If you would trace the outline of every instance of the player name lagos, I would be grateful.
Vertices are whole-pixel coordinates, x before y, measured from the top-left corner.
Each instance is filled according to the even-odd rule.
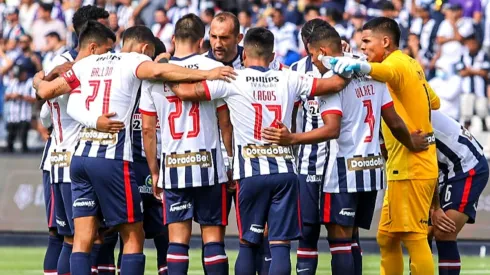
[[[172,154],[166,155],[165,160],[165,166],[168,168],[173,168],[198,165],[203,168],[207,168],[212,167],[212,162],[211,153],[206,151],[200,152],[194,152],[178,154]]]
[[[71,162],[71,152],[52,152],[50,158],[51,165],[61,167],[59,168],[69,167]]]
[[[109,133],[106,133],[100,132],[94,129],[84,129],[80,132],[79,136],[81,141],[91,141],[95,143],[98,143],[102,145],[112,145],[116,144],[117,140],[117,135]]]
[[[293,159],[293,153],[291,148],[283,146],[275,145],[265,145],[261,146],[255,145],[248,145],[243,147],[242,152],[243,157],[247,158],[270,157],[282,157],[286,159]]]
[[[374,169],[383,167],[384,163],[382,156],[372,156],[368,157],[356,157],[348,159],[347,160],[348,170],[353,171]]]

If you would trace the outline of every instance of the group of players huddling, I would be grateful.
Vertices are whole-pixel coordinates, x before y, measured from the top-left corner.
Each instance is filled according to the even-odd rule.
[[[474,223],[478,198],[487,182],[490,171],[481,146],[465,128],[438,111],[439,100],[426,81],[422,68],[412,59],[398,50],[400,31],[396,22],[387,18],[374,18],[363,26],[363,58],[343,52],[341,37],[332,26],[319,18],[307,22],[300,33],[309,55],[287,69],[273,59],[274,35],[265,28],[251,28],[245,36],[243,48],[238,45],[242,39],[237,18],[227,11],[216,15],[210,29],[211,51],[198,55],[205,32],[204,23],[194,14],[185,15],[176,24],[174,37],[175,51],[171,57],[147,27],[135,26],[123,32],[121,53],[112,52],[115,36],[110,29],[97,21],[108,17],[107,12],[94,6],[84,6],[74,16],[75,30],[79,36],[79,47],[56,57],[53,68],[35,75],[34,84],[38,98],[47,100],[42,111],[43,124],[54,128],[44,151],[42,167],[50,236],[44,263],[44,274],[144,274],[145,260],[143,250],[144,238],[153,239],[157,249],[159,274],[187,274],[189,266],[189,245],[193,220],[201,225],[203,273],[208,274],[228,274],[228,259],[225,252],[224,236],[232,201],[235,205],[240,243],[234,274],[291,274],[290,241],[299,240],[296,274],[315,274],[318,262],[317,246],[321,223],[327,227],[330,248],[332,274],[362,274],[362,256],[358,228],[370,229],[378,191],[387,186],[377,238],[381,254],[381,274],[403,274],[402,242],[410,254],[411,274],[433,274],[433,261],[428,239],[430,216],[438,250],[440,274],[459,274],[461,265],[456,239],[464,223]],[[119,237],[121,249],[116,268],[113,250]]]

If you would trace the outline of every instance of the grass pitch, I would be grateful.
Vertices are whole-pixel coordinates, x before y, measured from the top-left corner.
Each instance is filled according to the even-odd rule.
[[[42,274],[42,268],[45,249],[41,247],[29,248],[24,247],[20,248],[14,247],[0,247],[0,274],[11,275],[27,275]],[[490,275],[490,256],[485,258],[473,257],[463,257],[462,262],[463,268],[461,274],[486,274]],[[373,254],[364,255],[364,270],[363,274],[379,274],[379,255]],[[200,259],[201,255],[200,250],[195,249],[190,251],[191,263],[190,261],[189,275],[199,275],[203,274]],[[156,269],[156,252],[153,248],[145,251],[146,257],[146,270],[145,274],[157,274]],[[320,253],[319,264],[317,274],[322,275],[330,274],[330,253]],[[230,274],[233,274],[233,268],[237,255],[237,251],[227,251],[230,263]],[[291,254],[292,265],[294,270],[296,259],[294,254]],[[408,259],[405,257],[405,274],[408,274]],[[297,274],[293,270],[292,274]]]

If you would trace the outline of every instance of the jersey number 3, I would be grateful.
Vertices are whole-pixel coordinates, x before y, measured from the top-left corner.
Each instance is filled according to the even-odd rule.
[[[373,139],[373,134],[375,122],[375,120],[373,112],[372,104],[371,100],[364,100],[363,102],[363,106],[367,108],[367,113],[364,122],[368,124],[370,132],[370,134],[369,135],[365,137],[364,142],[367,143],[371,142]]]
[[[167,99],[170,103],[174,103],[176,107],[174,111],[170,112],[168,118],[169,123],[169,127],[171,135],[174,140],[180,140],[183,136],[185,132],[178,132],[175,128],[176,124],[175,120],[181,117],[183,110],[182,105],[182,101],[178,97],[174,96],[168,96]],[[192,102],[192,106],[189,112],[189,117],[192,117],[193,126],[192,130],[187,133],[187,138],[193,138],[198,136],[200,132],[200,119],[199,106],[199,102]]]

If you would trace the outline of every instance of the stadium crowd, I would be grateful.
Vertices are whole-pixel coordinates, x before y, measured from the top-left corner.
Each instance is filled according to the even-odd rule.
[[[171,40],[175,24],[179,18],[188,13],[197,13],[206,25],[206,33],[202,53],[209,49],[209,25],[214,15],[222,10],[236,12],[240,21],[240,32],[245,34],[250,27],[258,26],[267,27],[275,34],[275,51],[277,59],[283,64],[290,65],[306,54],[299,31],[303,23],[317,17],[328,21],[350,45],[354,52],[359,51],[362,25],[371,17],[384,16],[397,20],[402,31],[401,47],[422,64],[431,83],[443,102],[443,111],[454,118],[465,122],[468,128],[474,114],[481,118],[483,131],[487,130],[488,103],[487,96],[487,75],[490,69],[488,54],[490,47],[490,19],[490,5],[485,1],[476,0],[460,1],[403,0],[387,1],[366,0],[320,1],[311,0],[297,1],[195,1],[120,0],[96,1],[46,1],[23,0],[0,2],[0,15],[1,44],[0,59],[2,80],[0,84],[0,110],[5,127],[0,130],[8,132],[7,137],[7,151],[13,152],[13,143],[17,134],[22,142],[22,151],[27,151],[27,134],[29,129],[36,129],[45,140],[48,132],[39,125],[37,118],[41,107],[33,101],[33,95],[29,89],[31,76],[42,68],[46,68],[55,55],[77,44],[77,38],[73,30],[72,16],[77,9],[86,4],[95,4],[109,12],[108,24],[118,37],[116,51],[120,46],[120,37],[125,28],[145,23],[162,40],[169,52],[173,52]]]

